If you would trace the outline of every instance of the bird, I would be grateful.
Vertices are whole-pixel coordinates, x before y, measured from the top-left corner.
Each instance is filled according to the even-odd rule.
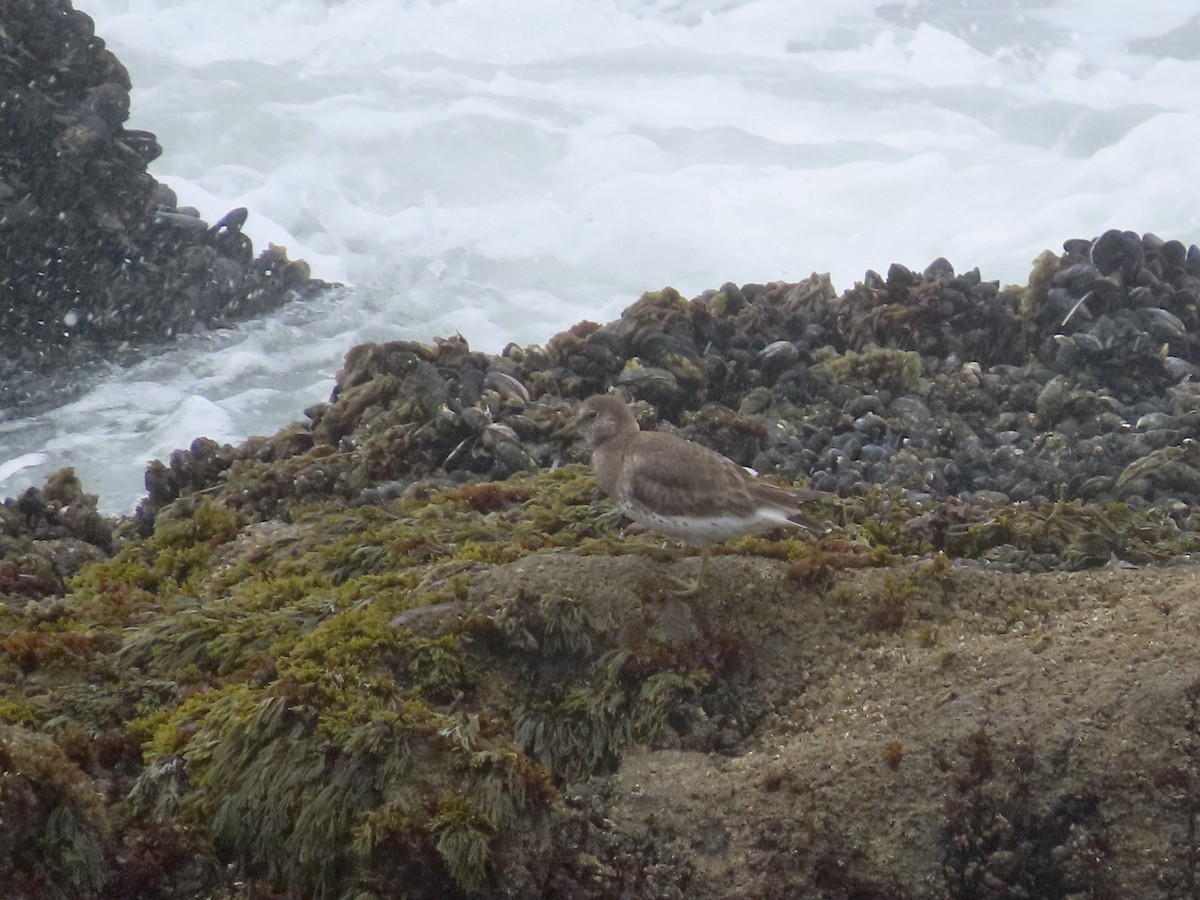
[[[780,527],[800,527],[823,533],[829,529],[801,514],[801,503],[834,498],[826,492],[771,484],[717,452],[671,433],[642,431],[630,407],[616,394],[597,394],[584,400],[566,431],[575,431],[589,444],[599,487],[625,516],[665,536],[703,549],[698,579],[681,591],[687,595],[703,589],[712,544]]]

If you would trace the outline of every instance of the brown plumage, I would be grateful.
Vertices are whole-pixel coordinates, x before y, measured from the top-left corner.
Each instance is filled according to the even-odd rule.
[[[618,509],[630,518],[669,537],[704,547],[700,578],[691,590],[701,587],[708,563],[709,544],[778,527],[803,527],[822,531],[827,530],[800,514],[801,503],[831,497],[824,492],[776,486],[762,480],[722,455],[671,433],[641,432],[631,410],[615,395],[596,395],[583,402],[573,423],[593,449],[593,462],[601,490],[612,498]]]

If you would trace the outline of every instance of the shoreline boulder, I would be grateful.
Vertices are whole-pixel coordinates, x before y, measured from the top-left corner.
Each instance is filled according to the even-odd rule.
[[[6,349],[0,364],[0,408],[45,400],[46,389],[25,373],[43,373],[51,383],[74,350],[82,361],[122,354],[122,346],[157,343],[200,327],[211,327],[260,315],[294,299],[310,298],[330,286],[311,277],[306,263],[289,260],[284,249],[273,245],[258,253],[241,230],[248,211],[235,208],[211,226],[193,209],[178,207],[174,192],[152,178],[146,166],[163,152],[152,132],[125,128],[130,106],[130,74],[94,32],[92,19],[65,0],[9,0],[0,25],[0,185],[0,338]]]

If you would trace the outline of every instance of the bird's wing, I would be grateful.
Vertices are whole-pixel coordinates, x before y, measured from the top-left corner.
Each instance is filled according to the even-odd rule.
[[[735,515],[749,515],[758,504],[749,491],[752,476],[727,458],[702,446],[657,433],[646,433],[641,441],[626,454],[616,489],[615,501],[629,507],[646,506],[665,516],[710,516],[714,507]]]
[[[830,501],[837,499],[836,495],[823,491],[794,487],[784,487],[759,479],[755,479],[747,486],[753,496],[764,504],[774,505],[783,508],[809,502]]]

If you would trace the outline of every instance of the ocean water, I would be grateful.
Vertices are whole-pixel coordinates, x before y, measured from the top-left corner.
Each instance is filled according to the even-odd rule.
[[[141,495],[144,465],[201,435],[232,442],[276,429],[328,394],[345,350],[362,341],[462,334],[477,348],[496,352],[509,342],[540,342],[579,319],[610,320],[643,291],[671,284],[687,295],[727,282],[793,280],[828,271],[839,289],[895,261],[920,269],[939,256],[1003,282],[1023,283],[1038,252],[1115,226],[1200,241],[1200,16],[1174,0],[942,0],[806,2],[769,0],[75,0],[130,71],[134,85],[131,127],[153,131],[166,151],[150,170],[211,221],[237,205],[251,210],[246,230],[260,250],[272,241],[310,263],[316,276],[348,284],[346,292],[228,330],[190,335],[133,366],[98,365],[59,407],[0,422],[0,495],[14,494],[62,465],[73,465],[107,512],[130,511]]]

